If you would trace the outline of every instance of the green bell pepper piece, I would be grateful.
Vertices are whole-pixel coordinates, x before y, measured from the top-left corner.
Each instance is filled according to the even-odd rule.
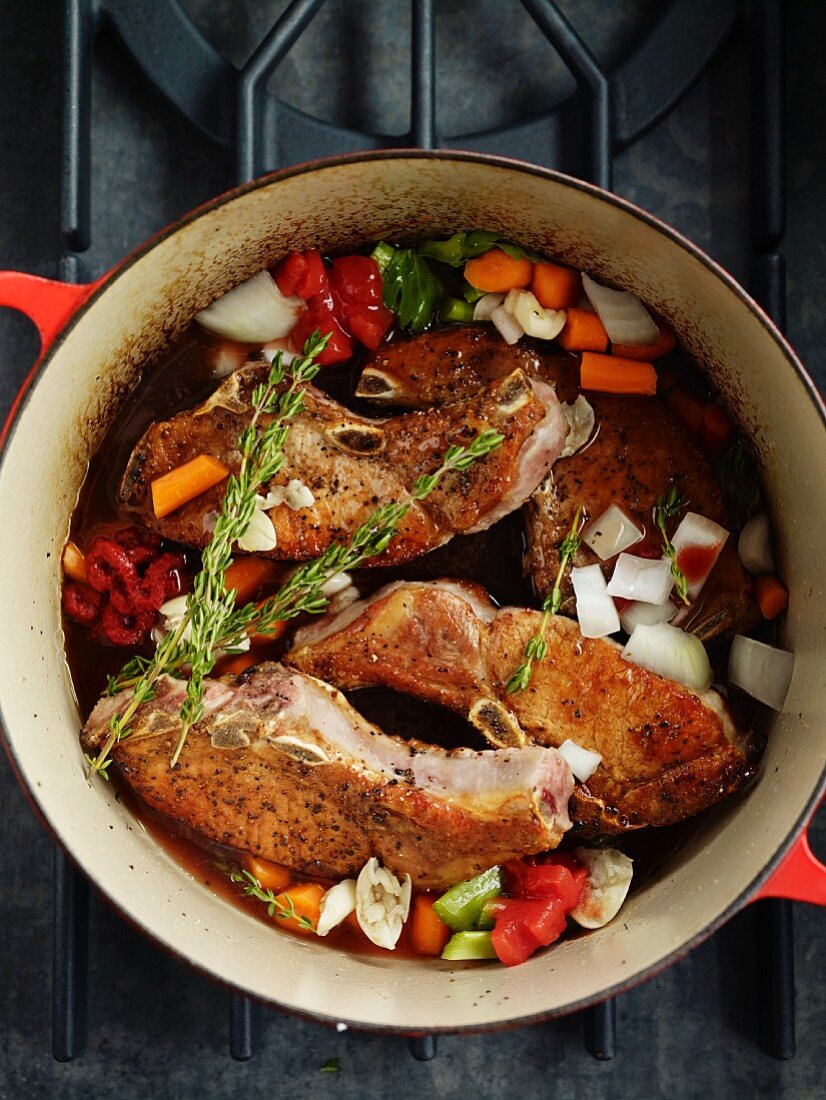
[[[452,961],[489,959],[495,959],[497,956],[491,940],[490,931],[465,931],[455,933],[447,943],[442,953],[441,958]]]
[[[470,931],[474,928],[481,915],[485,902],[503,892],[503,878],[501,868],[496,866],[475,877],[452,887],[434,903],[434,910],[442,921],[456,931]]]

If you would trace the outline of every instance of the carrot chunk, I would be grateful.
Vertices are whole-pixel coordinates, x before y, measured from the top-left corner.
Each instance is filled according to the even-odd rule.
[[[431,895],[422,894],[415,897],[410,923],[412,948],[420,955],[440,956],[451,934],[451,929],[440,920],[433,907],[436,897]]]
[[[83,583],[87,583],[86,561],[83,553],[73,540],[69,540],[64,547],[62,557],[62,561],[64,572],[70,579]]]
[[[650,364],[587,351],[582,354],[580,377],[581,388],[605,393],[624,394],[635,394],[653,396],[656,392],[657,377],[655,369]]]
[[[323,887],[316,883],[295,884],[276,896],[276,903],[274,917],[281,926],[303,934],[312,934],[316,929],[320,912],[320,902],[325,892]],[[288,912],[295,912],[296,917],[282,915]],[[308,928],[307,921],[312,926]]]
[[[495,292],[505,292],[515,288],[524,288],[530,285],[534,267],[533,262],[525,258],[513,259],[499,248],[493,248],[482,256],[469,260],[464,267],[465,278],[473,286],[488,293]]]
[[[584,351],[605,352],[608,345],[608,335],[600,319],[596,313],[587,310],[569,307],[565,325],[557,339],[563,348],[574,351]]]
[[[733,435],[733,429],[730,419],[720,406],[712,403],[707,405],[704,410],[700,430],[701,439],[711,450],[720,450],[731,442]]]
[[[754,583],[754,592],[763,617],[768,620],[774,619],[778,615],[787,609],[789,601],[788,589],[775,577],[771,575],[765,575],[757,578]]]
[[[612,344],[612,354],[629,359],[651,362],[663,357],[674,349],[676,345],[676,338],[672,330],[662,322],[657,319],[656,323],[659,331],[659,338],[655,343],[647,345]]]
[[[580,298],[582,289],[580,273],[572,268],[548,262],[539,262],[534,265],[532,291],[543,307],[551,309],[566,309],[576,305]]]
[[[253,556],[245,556],[232,561],[224,576],[225,591],[236,590],[235,606],[240,606],[248,602],[262,586],[281,580],[283,573],[281,566],[269,559]]]
[[[246,853],[244,857],[244,863],[248,872],[256,878],[264,890],[282,891],[289,885],[291,878],[291,873],[281,865],[256,856],[251,853]]]
[[[681,386],[675,385],[664,397],[665,402],[685,427],[692,433],[699,433],[705,411],[705,403],[691,392]]]
[[[151,484],[153,507],[156,518],[162,518],[203,493],[226,478],[230,470],[220,461],[209,455],[200,455],[154,480]]]

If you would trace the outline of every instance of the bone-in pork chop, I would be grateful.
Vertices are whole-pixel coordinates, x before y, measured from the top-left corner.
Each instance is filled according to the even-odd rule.
[[[560,615],[552,618],[546,634],[548,657],[534,664],[531,682],[524,692],[508,694],[505,685],[522,658],[525,645],[538,628],[541,613],[517,608],[497,608],[479,586],[451,581],[392,584],[334,616],[328,616],[300,630],[284,662],[347,689],[383,685],[438,703],[466,716],[492,743],[560,745],[568,739],[601,755],[603,761],[588,781],[576,787],[569,809],[576,825],[584,832],[617,832],[649,825],[668,825],[693,815],[742,785],[755,772],[747,757],[748,740],[737,732],[724,699],[712,690],[700,694],[623,660],[619,645],[606,639],[583,639],[576,623]]]
[[[582,503],[586,516],[596,520],[612,502],[618,504],[646,533],[645,548],[654,553],[660,545],[652,514],[657,500],[674,483],[686,498],[686,507],[726,527],[724,501],[710,463],[682,424],[659,398],[586,394],[596,418],[596,434],[586,449],[557,461],[550,476],[525,505],[527,545],[525,567],[541,599],[551,591],[558,568],[558,547],[573,522],[577,507]],[[579,360],[572,355],[552,356],[519,345],[507,346],[491,325],[449,327],[393,344],[375,354],[364,368],[356,394],[379,404],[420,408],[466,397],[519,365],[528,373],[555,384],[560,401],[569,401],[578,395]],[[675,621],[704,639],[753,627],[759,617],[749,581],[739,561],[734,540],[728,540],[701,595]],[[584,543],[573,562],[578,567],[599,561]],[[569,578],[563,582],[563,610],[573,613],[575,604]],[[602,565],[607,575],[613,568],[613,560]],[[672,521],[670,534],[677,525],[679,516]]]
[[[281,502],[269,510],[278,543],[266,556],[287,560],[314,558],[333,542],[345,542],[381,503],[404,499],[420,475],[434,473],[450,444],[469,445],[478,433],[490,427],[505,436],[501,446],[466,470],[450,472],[424,502],[414,502],[385,553],[369,564],[391,564],[407,561],[449,540],[453,534],[483,530],[523,503],[547,473],[562,448],[568,427],[552,388],[516,369],[459,400],[426,412],[414,412],[382,421],[361,418],[311,386],[305,390],[305,410],[292,421],[284,449],[286,462],[268,487],[284,486],[296,478],[311,490],[314,503],[296,510]],[[226,489],[223,482],[158,520],[151,507],[150,482],[202,453],[220,459],[232,472],[239,468],[238,438],[252,417],[250,398],[253,387],[266,377],[267,364],[249,364],[230,376],[204,404],[151,425],[132,451],[119,491],[119,502],[168,539],[203,548]],[[263,415],[258,422],[264,427],[270,418]]]
[[[397,874],[409,873],[416,887],[438,890],[503,861],[556,847],[570,823],[566,809],[573,784],[568,766],[554,749],[535,747],[494,751],[446,750],[385,735],[359,715],[335,689],[311,677],[270,663],[248,671],[236,681],[207,680],[203,719],[191,728],[177,767],[170,769],[170,758],[180,731],[179,709],[185,692],[184,682],[163,677],[154,699],[137,709],[130,735],[115,746],[111,755],[122,776],[150,808],[220,844],[262,856],[301,872],[334,878],[357,875],[368,858],[375,856]],[[128,705],[132,692],[101,698],[82,732],[83,748],[93,753],[105,742],[109,719]]]

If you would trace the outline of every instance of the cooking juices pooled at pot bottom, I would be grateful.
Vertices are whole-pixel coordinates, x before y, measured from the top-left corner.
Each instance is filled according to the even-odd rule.
[[[612,919],[628,888],[632,866],[621,850],[656,828],[654,850],[672,844],[671,830],[752,778],[761,748],[745,696],[708,689],[726,680],[778,708],[787,685],[789,656],[749,636],[785,609],[786,591],[773,573],[770,532],[753,466],[725,411],[704,387],[665,323],[634,297],[481,231],[404,248],[380,242],[369,257],[295,253],[216,300],[160,363],[149,365],[89,468],[64,559],[67,655],[84,718],[113,676],[83,735],[91,770],[118,776],[189,837],[236,853],[232,880],[275,923],[310,936],[350,922],[354,936],[391,949],[403,933],[419,953],[518,962],[560,935],[572,919],[590,928]],[[422,716],[414,731],[400,729],[411,695]],[[363,722],[333,689],[345,689],[372,721]]]

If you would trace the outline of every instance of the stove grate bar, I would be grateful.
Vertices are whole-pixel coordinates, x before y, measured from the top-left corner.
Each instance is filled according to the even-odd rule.
[[[584,1041],[586,1049],[593,1058],[602,1061],[607,1061],[613,1059],[616,1053],[616,998],[610,998],[587,1009],[582,1013],[584,1020]]]
[[[51,997],[52,1019],[52,1055],[57,1062],[71,1061],[83,1053],[86,1042],[89,885],[87,879],[64,855],[60,849],[55,847],[53,865],[53,956]]]

